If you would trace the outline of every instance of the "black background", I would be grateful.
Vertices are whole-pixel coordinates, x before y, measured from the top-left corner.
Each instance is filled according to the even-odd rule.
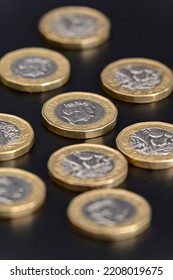
[[[17,115],[30,122],[35,131],[35,145],[29,153],[15,160],[0,163],[0,167],[16,167],[28,170],[40,176],[45,182],[47,186],[47,200],[45,206],[33,216],[13,221],[0,220],[0,259],[7,259],[173,259],[173,169],[158,171],[145,170],[129,166],[129,173],[127,179],[121,186],[144,196],[151,204],[153,211],[153,216],[151,228],[138,238],[116,243],[109,243],[90,240],[73,232],[68,223],[66,216],[66,208],[75,194],[66,191],[56,186],[49,178],[47,172],[47,161],[51,153],[58,149],[67,145],[86,142],[82,140],[65,139],[47,131],[41,122],[40,111],[44,102],[57,94],[70,91],[88,91],[107,96],[101,88],[99,75],[102,69],[109,63],[120,58],[133,57],[144,57],[158,60],[173,69],[173,0],[126,0],[92,1],[48,0],[40,1],[32,0],[28,1],[18,0],[0,0],[0,57],[11,50],[27,47],[41,47],[50,48],[61,52],[70,60],[72,71],[70,81],[62,88],[49,92],[38,94],[31,94],[15,91],[0,84],[0,112]],[[41,39],[37,30],[37,22],[44,13],[54,8],[66,5],[81,5],[93,7],[105,13],[110,19],[112,23],[112,32],[109,42],[98,48],[86,51],[65,51],[48,45]],[[173,95],[157,103],[141,105],[124,103],[114,100],[119,112],[118,124],[114,130],[103,137],[85,141],[87,142],[105,144],[115,148],[115,138],[121,129],[135,122],[153,120],[163,121],[172,123],[173,119],[172,112]]]

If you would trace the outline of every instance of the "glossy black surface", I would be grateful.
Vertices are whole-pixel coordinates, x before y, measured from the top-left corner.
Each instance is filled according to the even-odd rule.
[[[47,173],[47,161],[51,153],[58,149],[67,145],[84,142],[84,141],[62,138],[50,132],[42,125],[40,111],[44,102],[57,94],[70,91],[88,91],[107,96],[101,88],[99,74],[106,64],[118,59],[126,57],[144,57],[158,60],[173,69],[173,19],[172,15],[173,7],[173,1],[169,0],[162,1],[158,0],[131,0],[88,1],[52,0],[37,1],[9,0],[0,0],[0,24],[1,28],[0,57],[12,50],[25,47],[43,47],[61,51],[71,62],[72,72],[70,81],[63,87],[54,91],[40,94],[31,94],[15,91],[0,84],[0,112],[17,115],[30,122],[35,131],[35,145],[29,153],[15,160],[0,163],[0,167],[15,167],[22,168],[37,174],[47,183],[47,200],[45,206],[34,215],[23,219],[10,221],[0,221],[0,259],[173,259],[173,169],[158,171],[144,170],[130,166],[128,177],[122,186],[143,196],[150,202],[153,210],[152,224],[149,230],[138,238],[118,243],[110,243],[93,241],[77,234],[70,228],[66,216],[66,208],[75,194],[66,191],[56,186],[50,179]],[[44,13],[56,7],[65,5],[84,5],[96,8],[105,13],[112,22],[112,29],[111,38],[109,42],[98,48],[86,51],[66,51],[47,45],[40,37],[37,30],[37,22]],[[152,120],[163,121],[172,123],[173,119],[172,106],[173,108],[173,95],[157,103],[142,105],[129,104],[114,100],[119,112],[118,124],[114,130],[103,137],[91,140],[90,142],[106,144],[111,147],[115,146],[115,138],[119,131],[126,126],[135,122]]]

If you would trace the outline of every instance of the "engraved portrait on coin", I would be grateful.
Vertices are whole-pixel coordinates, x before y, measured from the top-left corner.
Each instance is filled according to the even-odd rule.
[[[56,116],[60,119],[64,121],[73,125],[78,124],[88,124],[93,123],[99,120],[104,117],[105,112],[103,107],[97,103],[92,101],[86,100],[69,100],[69,101],[62,103],[56,107],[55,112]]]
[[[131,90],[143,90],[152,89],[158,85],[159,85],[162,79],[162,74],[154,69],[149,67],[137,65],[136,66],[132,65],[129,65],[124,67],[117,70],[114,75],[114,79],[115,81],[118,85]]]
[[[9,122],[4,121],[0,121],[0,147],[6,145],[8,145],[14,142],[20,138],[21,137],[20,130],[13,124]]]
[[[131,146],[134,149],[139,152],[143,154],[152,155],[166,155],[173,152],[173,133],[169,131],[162,129],[152,127],[154,128],[148,128],[140,130],[135,133],[130,137],[129,142]]]
[[[14,74],[23,78],[35,79],[48,77],[49,76],[53,74],[57,69],[57,65],[54,61],[49,58],[40,56],[28,56],[20,58],[19,58],[14,61],[11,65],[11,69]]]
[[[31,190],[31,188],[30,184],[23,180],[14,176],[0,176],[0,203],[4,204],[8,204],[7,205],[15,202],[26,197],[30,194]]]
[[[61,36],[71,38],[80,38],[88,36],[94,33],[97,29],[97,20],[92,17],[87,15],[79,14],[72,14],[70,15],[63,15],[57,19],[53,21],[52,26],[54,31],[60,35]]]
[[[99,199],[92,201],[91,201],[84,206],[83,211],[85,216],[90,219],[95,223],[101,225],[108,226],[112,226],[126,222],[134,216],[136,211],[134,206],[129,202],[122,199],[116,198],[106,197],[108,198]]]
[[[103,176],[109,173],[114,167],[114,163],[112,159],[104,154],[87,151],[83,151],[79,152],[76,152],[65,157],[63,161],[62,162],[62,166],[63,170],[72,176],[83,179],[87,179],[98,178]]]

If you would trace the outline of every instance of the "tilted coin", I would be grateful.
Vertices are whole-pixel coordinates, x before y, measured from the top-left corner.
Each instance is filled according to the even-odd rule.
[[[57,134],[65,137],[82,139],[89,138],[97,137],[105,134],[114,128],[116,124],[117,118],[118,113],[116,108],[113,103],[106,98],[100,96],[96,94],[84,92],[71,92],[69,93],[61,94],[54,97],[50,99],[43,105],[42,112],[42,119],[45,126],[51,131]]]
[[[64,56],[57,52],[50,50],[42,48],[24,48],[7,53],[0,61],[0,74],[2,83],[3,83],[9,87],[22,91],[31,92],[42,92],[51,90],[60,87],[65,84],[68,80],[70,75],[70,65],[68,61]]]
[[[0,114],[0,161],[4,161],[13,159],[21,156],[28,152],[31,148],[34,142],[34,132],[30,124],[21,118],[13,115],[5,114]]]
[[[74,6],[68,6],[59,8],[50,11],[42,17],[39,23],[39,31],[48,42],[56,44],[64,48],[71,49],[85,49],[94,47],[98,46],[107,41],[110,35],[110,21],[105,15],[98,11],[94,9],[88,7]]]
[[[95,144],[78,144],[76,145],[72,145],[62,148],[51,155],[48,162],[48,167],[49,173],[53,180],[59,185],[67,189],[80,192],[97,188],[107,188],[116,187],[120,185],[125,179],[128,171],[127,162],[124,156],[119,152],[113,149],[103,145]]]
[[[173,166],[173,125],[168,123],[162,122],[153,122],[144,122],[136,123],[125,128],[120,132],[116,139],[116,143],[119,150],[127,157],[128,161],[132,164],[143,168],[154,169],[165,169]]]
[[[70,205],[68,206],[67,213],[68,218],[76,230],[77,230],[91,238],[110,241],[117,241],[126,239],[134,237],[144,232],[149,226],[151,222],[151,210],[150,206],[146,200],[142,197],[134,193],[125,190],[119,189],[114,190],[112,189],[108,189],[104,190],[96,190],[84,193],[79,195],[71,201]]]
[[[0,168],[0,218],[17,218],[29,215],[31,214],[41,207],[45,200],[46,193],[45,186],[44,182],[37,176],[27,171],[15,168]]]
[[[101,80],[104,91],[113,97],[120,100],[128,102],[137,103],[148,103],[158,101],[165,98],[172,92],[173,86],[173,78],[172,71],[167,67],[161,63],[157,61],[152,60],[143,58],[129,58],[127,59],[122,59],[114,62],[105,67],[101,74]]]

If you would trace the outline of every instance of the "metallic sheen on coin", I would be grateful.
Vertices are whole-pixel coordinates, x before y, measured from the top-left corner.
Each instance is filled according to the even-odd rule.
[[[61,7],[50,11],[42,17],[39,23],[38,27],[40,32],[47,41],[51,43],[57,44],[57,45],[67,49],[83,49],[92,48],[100,45],[107,41],[110,35],[110,21],[105,15],[98,11],[94,9],[88,7],[76,6],[67,6],[65,7]]]
[[[51,90],[60,87],[65,84],[68,80],[70,75],[70,65],[68,61],[64,56],[57,52],[50,50],[42,48],[25,48],[10,52],[3,57],[0,62],[0,74],[2,83],[14,89],[22,91],[31,92],[42,92]]]
[[[168,168],[173,167],[173,125],[168,123],[162,122],[153,122],[144,122],[136,123],[125,128],[119,133],[116,139],[116,143],[118,148],[127,158],[130,163],[136,166],[149,169],[164,169]]]
[[[67,215],[69,220],[75,229],[91,238],[102,240],[113,241],[118,241],[131,238],[136,236],[144,232],[149,226],[151,222],[151,210],[150,206],[146,200],[142,197],[134,193],[125,190],[119,189],[108,189],[104,190],[96,190],[84,193],[79,195],[73,199],[68,207],[67,211]]]
[[[116,124],[117,118],[118,113],[116,108],[113,103],[106,98],[100,96],[96,94],[84,92],[71,92],[69,93],[64,93],[56,96],[47,101],[43,106],[42,111],[42,119],[45,126],[51,131],[58,135],[70,138],[76,138],[81,139],[97,137],[105,134],[114,128]]]
[[[171,70],[167,67],[161,63],[153,60],[142,58],[128,58],[116,61],[106,66],[103,70],[101,74],[101,80],[104,91],[110,95],[114,98],[124,101],[134,103],[148,103],[158,101],[165,98],[172,92],[173,86],[173,75]]]
[[[72,145],[62,148],[51,155],[48,162],[48,167],[49,173],[54,182],[66,189],[80,192],[93,189],[100,188],[110,188],[119,186],[125,179],[127,175],[128,169],[127,162],[124,156],[119,152],[114,149],[108,147],[103,145],[93,144],[79,144],[75,145]]]
[[[16,116],[7,114],[0,114],[0,161],[4,161],[13,159],[21,156],[28,152],[31,148],[34,142],[34,132],[30,124],[24,120]]]
[[[43,181],[37,176],[27,171],[15,168],[0,168],[0,218],[17,218],[26,216],[31,214],[41,207],[45,200],[46,192],[45,185]]]

